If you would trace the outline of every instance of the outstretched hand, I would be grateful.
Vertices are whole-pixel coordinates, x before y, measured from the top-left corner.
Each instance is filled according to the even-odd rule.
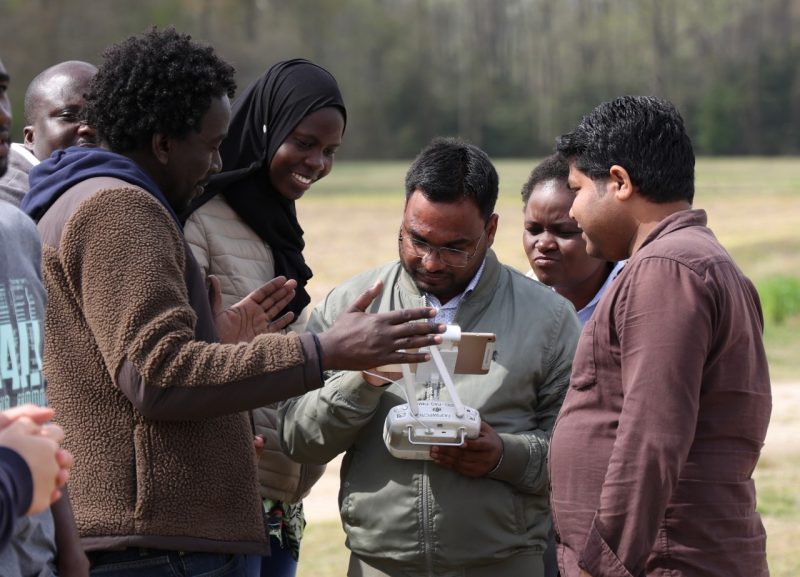
[[[433,461],[442,466],[469,477],[483,477],[496,467],[503,453],[503,443],[498,433],[486,422],[482,421],[478,438],[468,439],[460,446],[448,446],[438,445],[431,448],[430,454]]]
[[[426,322],[437,314],[434,308],[404,309],[386,313],[365,313],[366,309],[381,292],[384,285],[378,281],[374,286],[361,294],[328,330],[318,335],[322,352],[322,369],[363,370],[390,364],[425,362],[431,356],[427,353],[405,351],[440,343],[442,338],[438,335],[446,330],[446,325]]]
[[[222,298],[219,280],[215,275],[209,275],[209,295],[215,322],[221,343],[230,344],[250,341],[259,334],[281,331],[294,320],[294,315],[290,312],[275,318],[291,301],[294,297],[297,284],[295,280],[288,280],[282,276],[276,277],[252,292],[239,302],[227,309],[222,309]]]

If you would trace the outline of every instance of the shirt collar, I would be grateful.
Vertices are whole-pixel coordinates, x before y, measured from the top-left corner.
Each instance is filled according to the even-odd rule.
[[[440,323],[451,324],[454,318],[458,308],[463,299],[473,292],[483,273],[486,263],[485,257],[479,268],[465,289],[446,303],[442,305],[437,297],[427,292],[423,292],[426,304],[437,309],[437,314],[433,322]]]
[[[582,325],[585,325],[588,321],[602,296],[615,278],[626,264],[627,260],[617,262],[601,287],[589,303],[577,312],[580,321]]]

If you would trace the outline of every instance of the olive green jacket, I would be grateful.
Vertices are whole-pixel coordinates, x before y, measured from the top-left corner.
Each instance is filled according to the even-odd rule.
[[[499,263],[491,250],[476,289],[462,300],[454,320],[463,331],[496,333],[496,354],[488,375],[456,375],[453,380],[463,403],[480,411],[481,417],[501,435],[505,452],[497,469],[484,478],[468,478],[428,461],[401,460],[391,456],[384,444],[382,430],[389,409],[406,401],[402,386],[374,387],[364,381],[360,372],[340,372],[328,375],[325,386],[282,404],[281,437],[287,452],[299,462],[325,463],[341,452],[346,452],[341,471],[340,511],[350,550],[360,558],[399,562],[412,572],[441,574],[469,565],[493,563],[518,555],[544,551],[549,524],[546,458],[551,430],[567,389],[580,326],[572,305],[552,290]],[[369,313],[423,306],[423,297],[397,260],[349,280],[332,291],[312,312],[307,328],[316,332],[327,329],[357,296],[380,279],[385,291],[372,303]]]

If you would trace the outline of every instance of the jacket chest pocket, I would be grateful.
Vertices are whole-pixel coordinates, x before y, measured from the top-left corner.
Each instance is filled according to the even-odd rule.
[[[573,362],[572,371],[570,381],[570,387],[579,390],[587,389],[594,386],[597,381],[597,369],[595,360],[596,336],[596,321],[590,319],[584,327],[579,340]]]

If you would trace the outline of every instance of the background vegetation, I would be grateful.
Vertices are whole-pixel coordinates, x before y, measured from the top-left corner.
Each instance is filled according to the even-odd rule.
[[[800,311],[796,307],[800,292],[800,158],[699,158],[697,165],[697,191],[694,206],[706,209],[712,229],[743,270],[758,286],[767,319],[765,336],[773,383],[774,405],[770,436],[756,473],[758,505],[768,532],[768,554],[772,577],[797,577],[800,573],[800,448],[797,442],[800,429]],[[299,217],[306,232],[307,257],[315,273],[309,287],[315,303],[335,285],[357,273],[397,256],[396,232],[401,220],[403,201],[403,180],[408,162],[338,162],[332,174],[316,185],[298,204]],[[519,190],[537,159],[497,160],[501,189],[497,210],[501,218],[494,247],[501,260],[521,270],[528,270],[521,242],[523,224]],[[301,557],[299,577],[339,577],[345,574],[348,556],[339,520],[323,519],[310,522]],[[778,315],[766,311],[781,310]]]
[[[73,58],[99,62],[102,48],[152,24],[172,25],[214,46],[238,68],[240,87],[247,84],[278,59],[304,55],[330,69],[340,81],[350,113],[347,142],[340,156],[349,159],[391,159],[412,157],[433,135],[461,135],[498,157],[528,157],[549,152],[555,136],[569,130],[581,115],[598,103],[624,93],[649,93],[670,98],[685,115],[699,154],[794,154],[800,151],[800,41],[800,0],[467,0],[102,0],[0,0],[0,57],[13,75],[12,94],[17,117],[14,134],[21,134],[22,95],[31,77],[52,63]]]
[[[759,290],[767,322],[766,335],[773,379],[779,381],[800,381],[800,257],[800,158],[751,158],[700,158],[697,163],[695,205],[708,211],[710,226]],[[396,257],[396,230],[399,226],[403,203],[403,182],[408,163],[396,161],[337,162],[335,169],[298,203],[298,212],[306,233],[307,257],[316,274],[308,287],[315,301],[340,282],[361,271]],[[503,261],[522,270],[527,270],[527,261],[521,247],[522,211],[519,190],[537,160],[502,159],[495,162],[500,175],[500,194],[497,211],[500,215],[500,224],[494,247]]]

